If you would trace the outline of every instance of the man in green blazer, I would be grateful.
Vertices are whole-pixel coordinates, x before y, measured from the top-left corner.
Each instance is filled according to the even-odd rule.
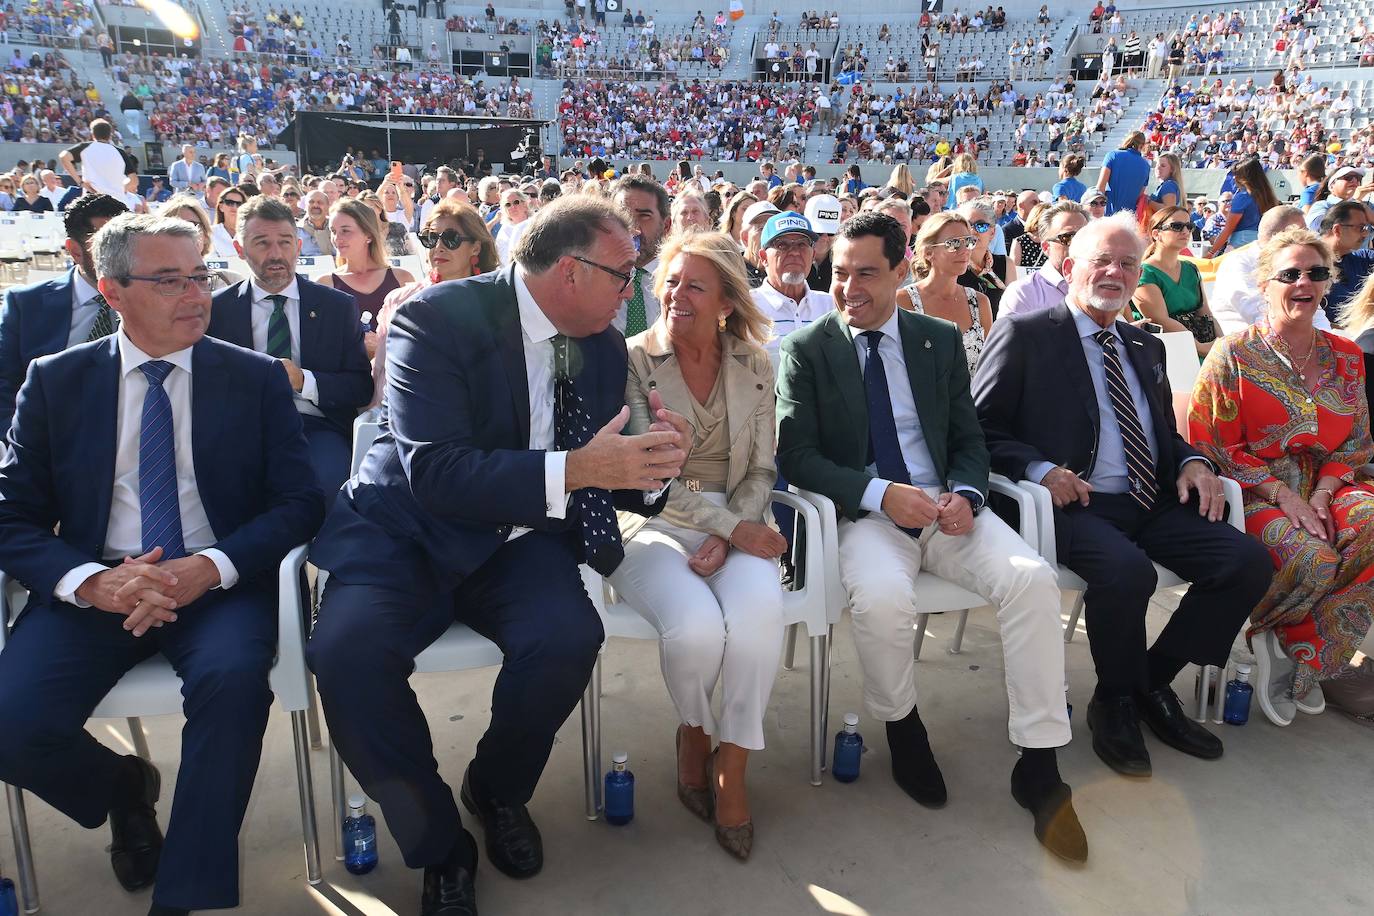
[[[1013,797],[1035,815],[1035,836],[1053,852],[1074,862],[1087,859],[1087,842],[1057,768],[1055,748],[1067,744],[1071,736],[1064,695],[1064,656],[1055,573],[1011,528],[991,513],[979,513],[986,500],[990,458],[976,414],[959,330],[947,321],[898,310],[895,295],[907,268],[905,232],[894,218],[866,211],[843,224],[832,249],[834,311],[782,341],[778,383],[778,454],[782,474],[796,486],[828,496],[837,505],[840,571],[852,616],[852,631],[864,676],[864,701],[869,713],[885,723],[895,782],[926,807],[942,807],[948,794],[916,706],[913,649],[918,574],[925,569],[984,597],[997,608],[1004,647],[1012,742],[1024,749],[1010,779]],[[972,236],[967,224],[956,218],[937,232],[937,241]],[[927,273],[930,244],[916,254],[916,276]]]

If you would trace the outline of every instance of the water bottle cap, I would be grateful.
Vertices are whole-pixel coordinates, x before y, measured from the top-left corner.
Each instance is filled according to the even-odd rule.
[[[613,753],[612,762],[615,764],[623,764],[628,762],[628,753],[621,751]]]
[[[1250,675],[1252,669],[1249,664],[1239,663],[1236,667],[1237,675],[1246,676]]]
[[[853,713],[846,713],[843,718],[843,721],[846,726],[857,726],[859,723],[859,718],[857,714]]]
[[[348,803],[350,810],[360,810],[366,807],[366,797],[360,793],[349,796]]]

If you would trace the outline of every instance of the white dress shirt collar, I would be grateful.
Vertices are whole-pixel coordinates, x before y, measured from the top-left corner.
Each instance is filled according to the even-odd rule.
[[[128,337],[122,324],[116,334],[121,362],[121,375],[126,376],[145,363],[159,359],[170,363],[188,373],[192,373],[192,347],[187,347],[161,357],[152,357],[145,353]]]
[[[533,342],[542,342],[555,337],[558,331],[538,304],[528,287],[523,269],[518,266],[514,270],[514,282],[522,329],[525,335]]]
[[[289,285],[278,293],[270,293],[262,289],[255,279],[250,280],[251,301],[255,305],[273,295],[280,295],[285,297],[289,300],[300,301],[300,297],[297,278],[293,277]]]
[[[898,309],[894,302],[893,311],[887,320],[877,329],[883,334],[890,337],[900,345],[900,336],[898,318]],[[865,332],[865,329],[857,328],[846,323],[845,325],[852,340],[858,343],[857,336]]]
[[[1104,329],[1079,306],[1069,303],[1070,311],[1074,318],[1080,338],[1090,337],[1095,335]],[[1120,343],[1124,340],[1114,321],[1106,330],[1110,330]]]
[[[99,294],[98,289],[89,283],[79,270],[73,270],[73,289],[74,305],[79,306],[84,305]]]

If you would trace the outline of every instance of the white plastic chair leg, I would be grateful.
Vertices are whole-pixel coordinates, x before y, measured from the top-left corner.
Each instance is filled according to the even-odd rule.
[[[810,651],[811,667],[810,678],[811,700],[811,782],[812,786],[821,786],[821,776],[825,762],[825,743],[827,687],[827,668],[828,638],[824,636],[817,636],[810,639]]]
[[[961,653],[962,644],[969,613],[969,609],[965,609],[958,612],[958,620],[952,643],[948,649],[948,653],[956,655]]]
[[[919,662],[926,630],[930,614],[919,614],[917,618],[917,623],[915,628],[916,632],[913,649],[913,659]]]
[[[795,623],[788,626],[787,630],[783,666],[784,670],[794,670],[795,650],[797,639],[797,634],[800,624]]]
[[[127,717],[127,723],[130,730],[132,743],[136,754],[145,761],[151,761],[151,756],[147,738],[139,717]]]
[[[6,789],[16,861],[17,876],[20,894],[20,901],[25,913],[31,914],[39,911],[41,905],[22,791],[18,787],[6,784]]]
[[[1084,609],[1085,597],[1085,593],[1078,593],[1071,611],[1069,620],[1066,626],[1064,637],[1065,643],[1072,643],[1079,621]]]
[[[298,782],[298,792],[301,812],[304,852],[306,860],[308,884],[315,885],[321,882],[320,849],[317,818],[314,804],[313,781],[310,763],[307,717],[305,711],[291,711],[292,731]]]

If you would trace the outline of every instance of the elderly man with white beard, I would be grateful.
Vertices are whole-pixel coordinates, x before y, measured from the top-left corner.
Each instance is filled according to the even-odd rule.
[[[774,336],[766,346],[776,372],[781,338],[835,309],[834,299],[830,293],[809,289],[806,279],[814,263],[817,234],[806,217],[789,211],[776,214],[765,224],[760,240],[760,251],[766,270],[766,281],[752,292],[755,301],[764,315],[774,324]]]

